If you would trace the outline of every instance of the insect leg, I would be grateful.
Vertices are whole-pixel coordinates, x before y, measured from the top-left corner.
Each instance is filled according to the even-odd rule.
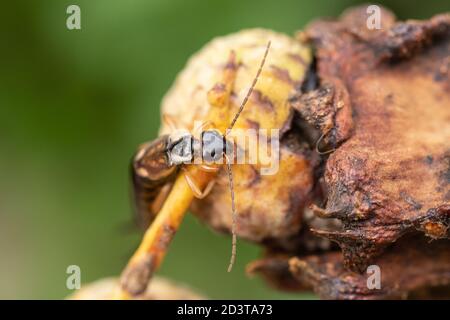
[[[204,191],[201,191],[199,187],[198,187],[190,173],[183,167],[182,168],[183,172],[187,183],[191,189],[193,193],[196,198],[201,199],[205,198],[210,192],[215,184],[215,180],[211,180],[207,185]]]
[[[220,167],[212,166],[204,164],[200,164],[202,165],[199,165],[199,169],[206,172],[218,172],[220,169]]]

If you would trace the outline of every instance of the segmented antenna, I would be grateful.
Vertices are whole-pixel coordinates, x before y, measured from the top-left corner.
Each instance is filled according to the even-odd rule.
[[[228,268],[228,272],[231,272],[235,261],[236,255],[236,246],[237,240],[236,231],[237,213],[235,203],[235,199],[233,179],[231,164],[230,160],[226,154],[224,154],[226,161],[230,190],[231,197],[232,215],[232,248],[230,260]],[[264,55],[259,68],[251,86],[232,121],[225,134],[231,131],[244,108],[258,80],[261,73],[267,57],[270,48],[271,42],[269,41],[266,48]]]
[[[271,41],[269,41],[266,47],[266,49],[262,60],[259,68],[251,86],[246,95],[243,101],[240,106],[238,111],[234,117],[230,125],[227,130],[228,133],[234,126],[243,109],[247,102],[257,82],[262,71],[262,69],[264,65],[271,45]]]
[[[231,163],[226,155],[226,162],[229,181],[230,191],[231,196],[232,216],[232,248],[230,260],[227,272],[231,272],[233,266],[235,261],[236,255],[236,245],[237,241],[236,232],[236,222],[237,214],[235,204],[235,198],[233,180],[233,176],[231,167]]]

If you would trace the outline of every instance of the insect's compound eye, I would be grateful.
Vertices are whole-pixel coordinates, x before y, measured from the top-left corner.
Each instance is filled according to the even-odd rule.
[[[202,138],[202,153],[203,161],[207,163],[221,163],[223,155],[224,149],[224,138],[219,132],[211,130],[203,131]]]
[[[192,145],[192,137],[189,133],[184,135],[169,137],[168,150],[169,161],[173,165],[192,163],[193,158]]]

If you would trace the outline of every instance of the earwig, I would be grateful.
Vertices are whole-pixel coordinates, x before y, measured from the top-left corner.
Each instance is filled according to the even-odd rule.
[[[132,184],[135,208],[140,220],[148,223],[155,217],[159,207],[154,202],[163,202],[165,196],[161,194],[163,189],[171,184],[179,172],[181,172],[195,197],[200,199],[208,195],[214,184],[213,179],[202,192],[186,169],[185,164],[195,164],[201,171],[210,172],[216,172],[221,169],[216,165],[225,163],[228,174],[231,197],[232,215],[232,251],[228,271],[232,270],[236,254],[236,224],[237,216],[230,157],[228,152],[233,151],[233,144],[225,138],[233,128],[251,95],[263,68],[270,46],[270,41],[266,47],[264,55],[256,75],[247,93],[238,110],[224,134],[214,129],[204,129],[211,123],[204,123],[196,129],[194,134],[187,131],[176,130],[169,135],[162,136],[150,143],[142,145],[132,160]],[[172,129],[176,129],[176,121],[166,114],[163,119]],[[233,51],[230,56],[231,61],[226,68],[236,68],[234,61],[235,55]],[[125,272],[123,278],[138,278]],[[146,272],[138,271],[142,273],[149,273],[144,280],[148,280],[153,270]],[[154,261],[148,261],[149,269],[154,265]],[[231,77],[227,72],[224,78]],[[193,161],[200,158],[200,163]],[[142,285],[139,290],[132,291],[142,291]],[[231,92],[231,86],[227,89]]]

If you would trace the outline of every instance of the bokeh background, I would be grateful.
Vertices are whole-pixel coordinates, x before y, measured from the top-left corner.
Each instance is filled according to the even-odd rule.
[[[291,34],[313,19],[324,16],[335,16],[358,1],[242,0],[213,1],[199,0],[87,0],[57,1],[53,0],[3,2],[0,18],[0,298],[15,299],[60,299],[71,293],[66,287],[66,267],[73,264],[80,266],[83,284],[103,277],[118,275],[139,242],[140,232],[132,228],[128,191],[128,163],[138,143],[155,138],[159,124],[159,102],[176,75],[183,67],[188,57],[213,37],[252,27],[264,27]],[[248,279],[244,272],[245,264],[260,255],[257,247],[240,241],[237,264],[231,274],[226,273],[230,247],[230,238],[215,234],[188,215],[172,246],[160,274],[192,286],[210,298],[313,298],[315,296],[280,293],[269,289],[258,279]],[[405,1],[382,1],[401,18],[427,18],[434,14],[450,10],[450,1]],[[74,3],[81,7],[82,30],[70,31],[66,29],[66,7]]]

